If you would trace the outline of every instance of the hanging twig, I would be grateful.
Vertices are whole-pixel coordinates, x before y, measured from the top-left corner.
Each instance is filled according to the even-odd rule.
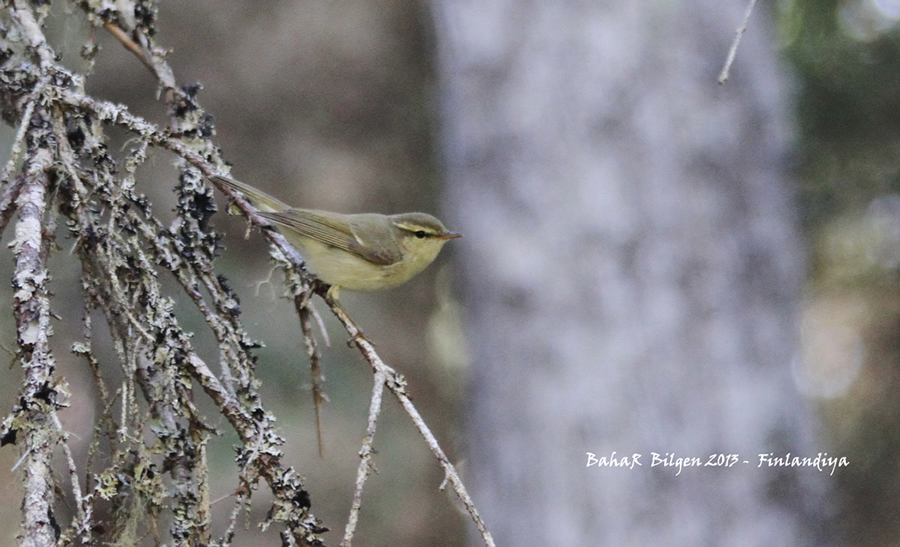
[[[749,19],[755,6],[756,0],[749,0],[749,4],[741,24],[736,31],[736,34],[728,53],[726,61],[722,70],[718,78],[718,82],[720,85],[725,83],[728,79],[731,66],[735,58],[738,47],[743,34],[746,31]]]
[[[295,308],[298,314],[307,349],[307,355],[310,361],[311,382],[315,414],[319,456],[324,458],[324,447],[322,421],[322,407],[327,400],[323,387],[324,378],[320,366],[320,356],[312,328],[311,319],[310,299],[313,294],[311,290],[307,290],[294,297]]]

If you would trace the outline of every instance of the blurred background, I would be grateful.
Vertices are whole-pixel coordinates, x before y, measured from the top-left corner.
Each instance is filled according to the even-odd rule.
[[[890,0],[787,0],[757,5],[727,85],[715,84],[745,2],[623,3],[599,6],[489,3],[473,9],[451,2],[321,0],[245,2],[161,2],[158,36],[181,83],[202,83],[199,102],[216,117],[216,139],[235,176],[296,205],[345,212],[431,211],[466,237],[447,246],[436,264],[399,290],[375,294],[342,293],[342,299],[387,363],[407,376],[414,401],[468,484],[499,544],[647,544],[667,537],[674,544],[822,544],[827,540],[850,545],[898,545],[897,503],[900,335],[900,4]],[[281,298],[280,273],[272,274],[265,241],[239,218],[218,214],[213,223],[228,236],[219,267],[240,294],[246,328],[266,346],[259,350],[263,400],[275,414],[288,442],[285,459],[306,477],[314,514],[334,530],[326,540],[337,545],[349,509],[371,388],[371,372],[328,316],[331,347],[322,349],[329,402],[324,409],[325,458],[318,458],[307,362],[292,304]],[[377,469],[365,491],[356,545],[468,545],[473,528],[450,495],[437,491],[444,476],[400,406],[387,396],[375,443]],[[586,451],[606,456],[612,451],[698,456],[735,452],[846,456],[851,466],[835,471],[696,470],[676,477],[667,470],[585,469]],[[62,242],[54,264],[57,358],[73,392],[73,405],[61,418],[83,444],[91,439],[93,380],[66,351],[80,335],[79,269]],[[165,113],[147,69],[108,36],[97,30],[100,49],[86,90],[166,126]],[[172,157],[158,152],[137,179],[163,218],[174,206]],[[222,420],[211,448],[213,499],[234,491],[233,435]],[[79,50],[90,25],[58,7],[51,25],[65,63],[83,71]],[[0,532],[12,544],[22,499],[18,480],[4,480]],[[268,507],[262,494],[236,544],[276,543],[256,529]],[[198,348],[215,356],[215,345],[200,318],[185,307],[182,321],[194,327]],[[10,409],[20,376],[11,368],[0,392]],[[9,314],[0,316],[4,347],[15,346]],[[0,469],[10,470],[20,455],[0,449]],[[220,533],[231,503],[216,508]],[[110,374],[116,375],[112,349],[106,351]],[[10,143],[13,129],[2,127],[1,142]],[[3,270],[11,272],[9,252],[1,254]]]

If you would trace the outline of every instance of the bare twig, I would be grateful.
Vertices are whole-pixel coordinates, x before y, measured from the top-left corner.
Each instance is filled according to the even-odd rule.
[[[106,30],[122,43],[123,46],[130,51],[156,76],[154,64],[148,52],[129,37],[127,33],[115,24],[111,22],[108,22],[103,25]]]
[[[150,46],[146,34],[138,32],[133,33],[140,42],[138,43],[116,24],[111,22],[106,22],[103,27],[116,38],[144,64],[156,78],[162,88],[172,95],[178,95],[184,99],[184,94],[177,89],[173,72],[166,60],[164,53]],[[174,96],[166,98],[173,100]]]
[[[311,381],[315,414],[319,456],[324,457],[323,432],[321,418],[321,409],[328,397],[324,394],[323,385],[324,380],[320,365],[320,356],[312,329],[311,320],[310,299],[313,293],[310,289],[294,297],[295,307],[299,317],[302,331],[306,342],[307,353],[310,363]]]
[[[738,47],[743,34],[746,30],[749,19],[755,6],[756,0],[749,0],[749,2],[747,10],[741,24],[736,31],[735,37],[729,50],[727,58],[723,68],[718,78],[718,82],[720,85],[725,83],[728,79],[731,66],[735,58]]]
[[[384,363],[375,351],[373,345],[365,337],[340,304],[325,293],[322,295],[349,334],[351,339],[377,375],[383,375],[383,382],[402,405],[411,418],[445,472],[445,482],[449,482],[475,523],[487,547],[494,547],[493,539],[467,491],[455,468],[445,454],[434,436],[411,401],[406,391],[406,382],[403,376]]]
[[[341,545],[343,547],[351,547],[353,536],[355,532],[361,505],[363,487],[370,473],[375,468],[371,458],[374,452],[372,447],[374,440],[377,424],[377,419],[380,413],[383,389],[387,379],[384,372],[376,369],[373,380],[373,391],[371,396],[367,429],[359,454],[360,458],[357,474],[354,494],[350,512],[345,529],[345,533]]]

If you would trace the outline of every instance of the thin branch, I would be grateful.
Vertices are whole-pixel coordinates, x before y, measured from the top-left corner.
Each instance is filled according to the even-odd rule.
[[[136,56],[151,72],[155,76],[157,75],[152,61],[148,52],[129,37],[127,33],[114,23],[107,22],[102,26],[111,34],[122,43],[122,45]]]
[[[339,303],[323,291],[322,295],[349,334],[351,339],[377,375],[382,373],[384,382],[412,419],[417,428],[426,441],[433,454],[445,471],[445,482],[449,482],[475,523],[486,545],[491,547],[495,545],[492,537],[474,504],[456,470],[445,454],[434,436],[411,401],[406,391],[406,381],[400,374],[384,363],[375,351],[373,346],[363,334]]]
[[[151,144],[172,152],[198,169],[204,176],[209,177],[225,170],[214,164],[195,152],[181,140],[165,132],[159,130],[157,126],[131,113],[125,106],[95,99],[78,92],[68,89],[63,91],[62,101],[86,110],[97,117],[99,121],[107,121],[115,124],[148,140]],[[286,258],[298,271],[304,271],[304,262],[302,257],[292,245],[276,230],[263,230],[263,234]],[[270,223],[256,214],[256,209],[240,194],[224,186],[217,185],[218,189],[231,200],[254,225],[260,227],[269,227]]]
[[[363,487],[370,473],[375,468],[371,458],[374,452],[372,447],[374,440],[377,424],[377,419],[380,413],[384,385],[387,379],[384,372],[376,369],[373,380],[373,391],[371,396],[367,429],[359,454],[360,458],[357,474],[354,494],[350,512],[345,529],[345,533],[341,545],[343,547],[351,547],[353,536],[357,525],[362,496]]]
[[[37,22],[29,7],[21,0],[16,0],[14,9],[9,10],[12,16],[18,23],[30,45],[38,51],[41,59],[41,67],[40,76],[28,95],[10,151],[9,158],[0,177],[0,186],[3,190],[3,195],[0,201],[0,233],[4,230],[12,214],[16,198],[20,189],[20,184],[10,184],[10,176],[20,156],[26,135],[31,125],[35,108],[38,102],[45,99],[44,92],[50,81],[51,75],[49,68],[52,58]]]
[[[747,28],[748,22],[756,3],[756,0],[749,0],[749,4],[741,24],[736,31],[736,34],[728,53],[726,61],[722,70],[718,78],[718,83],[721,85],[725,83],[728,79],[731,66],[733,64],[740,41]]]
[[[15,203],[21,189],[21,181],[9,183],[0,185],[3,190],[2,195],[0,195],[0,233],[4,232],[9,221],[12,217],[15,211]]]
[[[49,74],[44,74],[35,86],[28,99],[10,150],[10,155],[1,177],[0,178],[0,185],[5,185],[9,183],[9,177],[19,159],[24,142],[26,133],[29,127],[34,111],[35,106],[39,99],[43,97],[43,92],[49,80]],[[5,224],[0,227],[1,232]],[[1,210],[5,211],[6,207]]]
[[[80,482],[78,476],[78,469],[76,464],[68,440],[70,434],[66,432],[62,434],[61,445],[65,456],[75,504],[76,519],[73,524],[75,531],[80,537],[82,543],[89,544],[92,542],[91,519],[92,508],[86,503],[83,491],[80,486]],[[52,411],[51,416],[54,425],[58,431],[63,432],[64,429],[61,423],[57,411]]]
[[[307,351],[310,362],[311,381],[315,414],[319,456],[324,458],[324,450],[323,431],[321,417],[321,407],[327,400],[323,387],[324,378],[320,366],[320,356],[315,338],[312,329],[311,320],[310,299],[313,294],[311,290],[306,290],[301,294],[294,297],[295,308],[299,316],[301,328],[305,339]]]
[[[234,505],[229,520],[229,524],[223,537],[221,543],[224,545],[230,545],[233,540],[238,518],[241,511],[245,506],[249,507],[250,500],[249,489],[242,486],[236,492],[227,495],[212,502],[213,506],[217,502],[232,496],[235,497]]]
[[[106,22],[103,27],[118,40],[146,66],[169,95],[167,99],[171,101],[176,95],[180,98],[185,98],[185,94],[176,88],[174,73],[165,58],[165,53],[151,47],[145,34],[140,32],[133,33],[141,43],[136,42],[121,28],[113,22]]]

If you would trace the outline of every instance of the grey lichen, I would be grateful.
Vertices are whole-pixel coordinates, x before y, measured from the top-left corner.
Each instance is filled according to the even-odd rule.
[[[17,329],[17,361],[24,373],[18,401],[0,423],[0,445],[20,446],[24,491],[21,545],[134,545],[149,536],[156,544],[231,546],[240,512],[249,510],[253,492],[265,484],[273,497],[261,529],[278,528],[282,545],[317,547],[326,528],[310,511],[311,499],[298,472],[283,463],[282,439],[260,397],[253,350],[260,346],[241,326],[239,299],[214,264],[223,249],[220,235],[210,226],[217,207],[205,177],[227,171],[211,138],[215,132],[213,119],[196,100],[200,86],[178,86],[163,49],[155,45],[156,2],[151,0],[63,0],[69,17],[84,16],[94,30],[108,32],[154,75],[170,121],[165,131],[130,112],[126,106],[95,99],[83,91],[90,73],[76,74],[59,64],[42,28],[50,3],[9,0],[0,3],[0,116],[17,129],[9,160],[0,176],[0,232],[16,217],[12,251],[15,259],[13,308]],[[325,401],[310,318],[318,317],[308,305],[312,292],[323,297],[373,371],[375,383],[350,516],[342,545],[352,544],[364,485],[372,468],[373,444],[383,387],[393,394],[416,425],[488,546],[494,543],[455,469],[412,404],[404,378],[384,363],[338,302],[328,296],[327,286],[306,276],[299,254],[277,231],[266,231],[275,261],[285,272],[287,297],[294,299],[311,362],[315,404]],[[52,306],[48,260],[60,220],[74,244],[70,246],[81,267],[83,338],[69,346],[94,378],[100,408],[86,462],[76,462],[57,413],[70,402],[66,381],[57,375],[50,343]],[[227,528],[219,536],[213,532],[206,446],[215,432],[193,402],[201,390],[241,441],[236,448],[233,507]],[[177,156],[176,215],[167,225],[153,212],[150,201],[139,191],[143,164],[160,150]],[[192,303],[219,344],[217,374],[193,347],[192,336],[180,323],[174,300]],[[70,522],[58,523],[54,511],[62,491],[51,470],[57,446],[64,456],[75,509]],[[102,317],[112,338],[117,362],[103,361],[93,345],[95,317]],[[107,134],[111,128],[130,137],[118,160],[109,149]],[[92,33],[80,50],[90,70],[98,47]],[[256,224],[261,220],[246,200],[234,199],[234,206]],[[168,293],[160,278],[169,275],[179,289]]]
[[[285,466],[273,418],[260,401],[252,350],[259,346],[241,326],[239,300],[213,264],[222,251],[221,237],[209,224],[217,206],[204,177],[223,169],[218,150],[209,139],[215,133],[212,117],[197,103],[198,86],[177,87],[163,50],[155,46],[156,2],[141,0],[72,2],[67,8],[114,35],[155,74],[170,120],[166,131],[130,113],[127,107],[94,99],[83,92],[87,74],[74,74],[59,64],[42,28],[48,10],[26,0],[13,0],[0,7],[0,100],[3,118],[18,129],[11,156],[0,180],[0,230],[14,220],[13,306],[17,327],[17,360],[25,373],[19,399],[0,424],[0,443],[21,446],[25,484],[21,544],[133,544],[149,534],[158,542],[182,545],[230,545],[235,521],[218,539],[212,529],[206,448],[214,430],[193,403],[199,389],[207,395],[240,439],[235,476],[235,506],[246,506],[261,482],[267,484],[275,500],[264,525],[282,526],[282,541],[294,545],[321,545],[322,524],[309,511],[310,499],[297,472]],[[82,269],[84,338],[70,348],[92,371],[102,408],[86,464],[75,463],[56,413],[70,401],[65,381],[57,376],[51,344],[51,273],[47,266],[59,220],[63,221]],[[175,218],[166,226],[153,212],[149,200],[139,192],[142,165],[159,149],[178,155]],[[185,296],[199,310],[220,345],[217,375],[192,347],[192,336],[180,323],[174,301]],[[61,491],[51,471],[56,446],[64,446],[77,511],[71,522],[58,523],[53,509]],[[95,311],[106,320],[118,357],[118,373],[97,356],[92,342]],[[121,160],[109,151],[107,132],[113,126],[132,135]],[[161,276],[172,276],[183,296],[166,293]],[[111,391],[108,378],[114,373],[126,380]],[[90,39],[81,50],[90,58],[97,49]],[[87,478],[82,491],[77,474]],[[157,528],[161,522],[169,523],[167,532]],[[98,521],[111,513],[113,521]]]

